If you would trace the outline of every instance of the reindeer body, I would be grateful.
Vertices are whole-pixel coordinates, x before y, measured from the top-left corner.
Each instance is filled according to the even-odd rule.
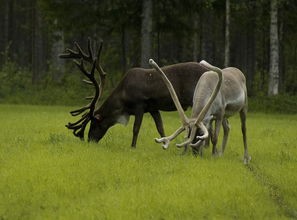
[[[242,109],[247,107],[247,95],[245,81],[245,77],[243,73],[237,68],[230,67],[222,70],[223,76],[223,81],[220,90],[210,108],[206,114],[204,120],[212,117],[219,118],[225,117],[227,118],[238,112]],[[198,117],[196,116],[201,110],[207,101],[207,99],[211,94],[217,80],[217,75],[213,72],[208,73],[202,76],[197,84],[194,94],[193,99],[193,105],[192,118]],[[235,93],[231,91],[239,91]]]
[[[237,112],[240,112],[242,109],[247,108],[247,97],[246,80],[244,74],[238,69],[233,67],[229,67],[222,70],[224,79],[222,85],[221,89],[219,93],[212,106],[213,108],[217,108],[219,110],[216,110],[217,114],[223,114],[224,112],[224,116],[228,118]]]
[[[88,136],[90,140],[99,141],[110,127],[118,123],[127,124],[130,115],[134,115],[135,119],[133,129],[133,133],[132,146],[136,146],[137,138],[142,121],[143,114],[149,112],[152,116],[155,122],[158,131],[161,136],[164,136],[164,132],[163,125],[159,111],[176,111],[176,108],[172,100],[169,92],[161,77],[157,71],[153,69],[131,68],[125,75],[118,85],[111,94],[94,113],[95,120],[91,120],[91,124]],[[192,105],[193,95],[196,84],[200,77],[207,69],[200,64],[195,62],[186,62],[167,66],[162,68],[166,75],[171,81],[183,108],[185,109]]]
[[[144,113],[148,112],[152,115],[158,131],[161,136],[165,136],[163,126],[160,110],[167,111],[175,111],[176,109],[171,98],[170,93],[165,85],[162,81],[160,76],[154,69],[132,68],[127,72],[118,85],[103,103],[100,107],[96,106],[102,95],[106,75],[100,64],[100,58],[103,44],[102,40],[99,48],[94,54],[91,44],[91,40],[88,39],[87,53],[85,53],[75,41],[76,50],[67,48],[65,53],[59,55],[60,58],[73,60],[79,69],[89,80],[82,80],[88,84],[93,85],[95,90],[94,96],[86,98],[93,100],[88,105],[70,112],[72,116],[82,115],[78,121],[66,125],[67,128],[73,130],[73,134],[79,138],[84,139],[84,132],[88,123],[91,121],[88,136],[88,140],[98,142],[105,134],[110,127],[118,123],[127,124],[130,116],[134,114],[135,118],[133,129],[132,147],[136,147],[137,138],[142,121]],[[185,109],[192,105],[192,99],[194,90],[197,82],[202,74],[207,71],[207,68],[200,64],[195,62],[189,62],[171,65],[164,67],[163,70],[172,82],[181,102],[181,108]],[[84,63],[89,63],[93,66],[90,71],[87,70]],[[99,72],[99,80],[94,76],[95,72]]]
[[[244,142],[245,150],[246,148],[246,134],[245,121],[247,109],[247,97],[246,80],[244,74],[238,69],[233,67],[229,67],[222,70],[223,77],[223,81],[220,89],[217,95],[209,109],[206,114],[203,120],[204,124],[210,132],[210,134],[213,146],[213,154],[216,154],[217,152],[216,146],[221,125],[223,126],[224,134],[222,146],[222,153],[224,152],[227,142],[230,126],[229,128],[228,118],[238,112],[239,112],[241,117],[242,123]],[[210,96],[215,86],[215,82],[218,80],[216,74],[212,72],[209,72],[213,74],[206,73],[202,76],[197,84],[194,94],[193,103],[192,118],[196,118],[198,114],[204,106],[204,104]],[[211,122],[212,123],[213,119],[215,122],[215,129],[213,134]]]

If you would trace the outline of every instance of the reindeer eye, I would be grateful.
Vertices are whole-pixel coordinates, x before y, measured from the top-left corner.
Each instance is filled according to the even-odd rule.
[[[100,121],[104,118],[100,115],[98,115],[100,114],[94,115],[94,118],[98,120],[99,121]]]

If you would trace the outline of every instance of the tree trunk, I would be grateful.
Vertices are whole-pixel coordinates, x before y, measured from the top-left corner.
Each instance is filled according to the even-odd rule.
[[[227,67],[230,65],[230,0],[226,0],[226,7],[225,28],[225,47],[224,66]]]
[[[5,45],[4,49],[7,45],[8,41],[9,23],[9,0],[6,0],[5,3],[4,19],[4,28],[3,33],[4,47]]]
[[[278,1],[276,0],[271,0],[271,8],[270,13],[271,11],[270,18],[270,59],[269,78],[269,82],[268,95],[270,96],[274,95],[278,95],[279,83],[279,49],[278,28]]]
[[[256,36],[255,31],[257,27],[257,24],[256,19],[254,15],[256,11],[256,4],[253,2],[249,2],[251,3],[247,3],[248,13],[247,11],[247,16],[250,18],[248,22],[246,28],[247,28],[246,37],[247,35],[246,50],[247,57],[246,63],[247,83],[247,87],[249,96],[253,96],[254,94],[254,86],[253,88],[254,81],[254,77],[256,70],[256,48],[255,50],[256,42]]]
[[[9,54],[11,43],[11,39],[10,26],[14,26],[10,23],[12,23],[12,19],[11,12],[12,14],[13,1],[7,0],[5,0],[4,4],[4,8],[3,23],[4,21],[3,27],[4,25],[3,32],[3,57],[4,55],[3,61],[4,65],[9,59],[10,53]]]
[[[193,37],[193,61],[198,61],[198,15],[196,12],[193,17],[194,32]]]
[[[121,41],[122,53],[122,57],[121,61],[122,65],[122,72],[124,75],[127,69],[127,50],[128,44],[127,35],[127,31],[125,26],[123,23],[121,31]]]
[[[160,56],[161,58],[160,53],[160,46],[161,48],[160,41],[160,31],[158,27],[157,34],[157,62],[160,63]]]
[[[286,75],[284,74],[286,73],[285,66],[285,61],[284,56],[285,58],[284,48],[285,44],[284,43],[284,27],[283,8],[279,7],[279,11],[280,11],[278,18],[279,22],[279,43],[280,41],[279,48],[279,86],[279,91],[281,91],[282,92],[286,90],[284,88]]]
[[[151,58],[152,38],[152,0],[143,0],[142,11],[142,17],[141,36],[141,67],[148,68],[149,66],[148,60]]]
[[[200,43],[201,41],[201,56],[203,60],[205,60],[210,63],[213,63],[214,59],[213,46],[213,37],[214,39],[213,32],[214,34],[213,25],[213,9],[203,9],[203,11],[200,18],[202,26],[201,28],[202,32],[201,37]]]
[[[33,47],[32,52],[33,50],[32,57],[32,84],[36,84],[40,82],[42,78],[43,68],[42,68],[44,63],[43,62],[43,46],[42,29],[41,31],[42,25],[42,21],[40,12],[37,5],[36,1],[33,1],[32,4],[33,25],[32,48]]]
[[[64,42],[64,34],[61,30],[57,30],[53,33],[55,41],[53,43],[51,49],[51,57],[52,63],[51,70],[53,73],[53,79],[54,81],[60,83],[64,75],[64,67],[65,63],[64,59],[60,59],[57,55],[63,52],[65,47]],[[55,20],[55,23],[57,23],[57,20]]]

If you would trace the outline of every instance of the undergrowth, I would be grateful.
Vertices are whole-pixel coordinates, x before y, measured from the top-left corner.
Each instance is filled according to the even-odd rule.
[[[8,62],[0,71],[0,80],[1,84],[0,89],[0,103],[13,104],[23,104],[46,105],[66,105],[71,106],[84,105],[86,102],[83,97],[89,96],[95,92],[89,87],[82,83],[83,75],[72,65],[67,66],[67,74],[63,74],[58,82],[54,80],[53,72],[48,72],[46,76],[38,84],[32,85],[31,78],[32,73],[27,69],[18,68],[13,62]],[[249,97],[249,111],[254,112],[293,114],[297,114],[297,96],[281,95],[270,97],[262,95]],[[117,84],[122,76],[120,73],[108,75],[102,98],[102,101],[106,99],[112,90]],[[263,92],[259,92],[258,94],[263,94]]]

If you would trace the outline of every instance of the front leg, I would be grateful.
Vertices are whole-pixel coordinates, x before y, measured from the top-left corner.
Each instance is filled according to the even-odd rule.
[[[176,144],[177,147],[182,148],[180,147],[185,147],[185,148],[189,145],[191,145],[192,141],[195,139],[197,128],[198,127],[194,126],[192,128],[187,126],[187,127],[184,128],[188,131],[188,137],[190,138],[185,139],[187,140],[179,144]]]
[[[222,122],[223,129],[224,133],[222,145],[222,151],[221,153],[223,154],[225,150],[225,148],[227,144],[228,137],[230,129],[230,126],[227,118],[224,118]]]
[[[210,142],[213,135],[213,121],[215,121],[215,117],[213,116],[212,116],[209,122],[208,127],[209,136],[205,141],[205,145],[204,143],[203,147],[208,148],[210,146]]]
[[[136,144],[140,128],[142,123],[143,115],[144,113],[142,109],[138,110],[135,114],[135,119],[133,127],[133,135],[131,147],[136,147]]]
[[[212,155],[216,155],[218,154],[217,147],[218,138],[220,130],[221,124],[222,124],[222,120],[223,119],[219,118],[215,120],[215,126],[214,133],[212,137],[212,142],[213,146],[212,151]]]
[[[154,120],[157,130],[161,137],[164,137],[165,135],[163,124],[161,115],[159,111],[154,111],[150,112],[150,113]]]

